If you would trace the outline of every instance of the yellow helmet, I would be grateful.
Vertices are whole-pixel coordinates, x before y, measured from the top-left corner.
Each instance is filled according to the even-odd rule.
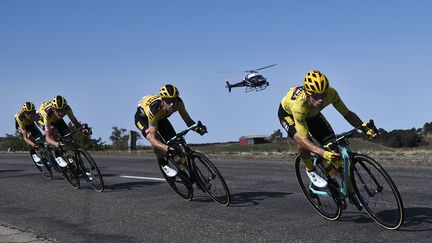
[[[170,84],[166,84],[160,89],[159,96],[163,98],[177,98],[179,96],[179,92],[177,88],[174,86]]]
[[[327,77],[322,73],[316,70],[312,70],[305,75],[304,81],[304,85],[305,89],[308,94],[317,93],[321,94],[326,92],[329,86],[329,83]]]
[[[33,103],[31,102],[25,102],[22,108],[22,111],[26,112],[30,112],[35,110],[35,107]]]
[[[52,103],[52,107],[55,109],[59,110],[64,109],[67,105],[66,99],[62,96],[58,95],[54,97],[51,103]]]

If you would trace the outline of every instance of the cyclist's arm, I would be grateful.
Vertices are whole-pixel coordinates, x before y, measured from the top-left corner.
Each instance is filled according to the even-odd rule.
[[[180,115],[184,121],[187,125],[187,126],[191,126],[195,124],[195,121],[190,117],[185,108],[184,102],[180,100],[178,104],[178,111]]]
[[[59,142],[56,141],[53,136],[53,130],[51,127],[51,123],[50,123],[48,115],[44,112],[42,113],[40,113],[41,118],[40,118],[42,122],[39,123],[44,126],[44,127],[46,142],[51,146],[59,148]]]
[[[53,129],[51,129],[50,125],[45,125],[45,137],[48,144],[54,147],[59,148],[59,142],[56,141],[53,136]]]
[[[18,128],[22,135],[23,139],[25,143],[32,147],[34,147],[35,143],[31,140],[30,135],[30,133],[26,130],[24,125],[20,118],[19,120],[19,116],[18,113],[15,117],[15,120],[18,125]]]
[[[332,99],[333,99],[332,103],[333,105],[336,109],[346,120],[348,122],[353,126],[356,127],[360,126],[362,123],[361,119],[353,112],[348,109],[336,91],[334,89],[334,93]]]
[[[82,127],[81,126],[81,125],[78,121],[76,117],[75,117],[71,108],[69,107],[67,111],[66,110],[66,114],[69,118],[75,127],[76,128]]]
[[[156,150],[167,152],[168,150],[168,145],[167,145],[160,141],[157,135],[158,131],[158,127],[157,125],[159,118],[160,120],[160,115],[156,114],[155,115],[151,113],[152,114],[148,114],[148,127],[146,131],[144,132],[148,135],[146,135],[146,139],[150,142],[151,146]]]
[[[21,129],[22,133],[23,139],[25,142],[27,144],[33,148],[35,145],[35,144],[31,138],[30,135],[30,133],[24,129]]]
[[[318,146],[313,143],[309,138],[305,138],[301,137],[296,133],[294,136],[294,139],[297,143],[300,148],[304,150],[310,151],[321,156],[322,157],[324,157],[324,154],[325,150]]]
[[[357,127],[362,125],[362,121],[361,120],[354,112],[350,111],[345,115],[344,114],[344,118],[354,127]]]
[[[149,141],[153,148],[154,148],[161,151],[166,152],[168,151],[168,145],[167,145],[163,143],[157,138],[156,133],[157,132],[149,132],[146,137],[147,140]]]
[[[305,118],[304,118],[296,116],[294,117],[295,121],[295,127],[297,132],[296,132],[294,136],[294,140],[298,143],[299,148],[302,150],[306,150],[312,152],[321,156],[323,156],[325,151],[321,148],[313,143],[309,138],[309,135],[307,123],[306,124]]]
[[[295,124],[296,132],[294,135],[294,139],[297,143],[301,151],[302,150],[306,150],[312,152],[321,156],[322,157],[324,157],[324,154],[325,150],[321,148],[321,147],[314,144],[310,139],[308,126],[306,122],[306,117],[305,113],[298,111],[294,111],[293,114]]]

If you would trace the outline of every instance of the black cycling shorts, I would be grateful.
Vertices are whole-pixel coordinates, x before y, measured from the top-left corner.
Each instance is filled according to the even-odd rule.
[[[167,141],[176,135],[176,134],[175,130],[170,122],[167,118],[164,118],[159,120],[157,124],[158,128],[158,132],[160,136],[163,140],[165,142]],[[141,131],[144,137],[147,137],[148,133],[148,132],[145,131],[149,128],[148,122],[148,118],[146,116],[142,116],[142,113],[139,106],[135,115],[135,124],[137,128]]]
[[[59,120],[52,123],[50,124],[54,127],[58,129],[59,134],[64,135],[69,132],[70,129],[69,128],[65,121],[62,119]]]
[[[335,139],[335,134],[331,126],[323,115],[320,113],[314,117],[306,118],[306,123],[307,123],[310,135],[316,140],[319,144],[324,145],[331,141],[331,140]],[[278,116],[281,124],[287,132],[289,137],[294,138],[294,134],[297,132],[295,127],[295,123],[289,124],[283,119],[286,117],[291,117],[291,120],[294,121],[293,115],[287,113],[280,104],[278,112]]]

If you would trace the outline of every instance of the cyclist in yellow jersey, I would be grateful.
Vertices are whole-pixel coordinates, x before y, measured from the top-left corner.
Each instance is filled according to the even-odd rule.
[[[34,154],[34,150],[38,148],[34,141],[35,138],[42,136],[41,132],[35,123],[36,119],[36,114],[35,105],[31,102],[25,102],[20,111],[15,114],[15,126],[17,130],[21,135],[24,141],[31,149],[32,154]]]
[[[298,146],[298,152],[305,164],[308,175],[314,185],[322,188],[327,186],[327,182],[317,174],[311,161],[310,152],[317,154],[330,162],[334,162],[340,158],[340,154],[332,151],[328,151],[316,145],[312,142],[311,135],[321,146],[326,144],[336,137],[332,128],[320,111],[331,103],[336,109],[352,126],[356,127],[362,125],[364,130],[369,136],[373,138],[378,135],[372,129],[367,127],[355,113],[349,110],[339,96],[336,90],[330,86],[327,77],[322,73],[313,69],[305,75],[303,86],[292,87],[283,98],[279,106],[278,115],[281,124],[287,132],[289,136],[297,142]]]
[[[64,145],[57,141],[58,134],[63,135],[67,133],[69,129],[66,123],[63,119],[64,116],[67,115],[75,127],[78,128],[84,127],[83,132],[87,134],[91,134],[91,131],[87,125],[88,124],[80,124],[74,115],[72,110],[63,96],[57,95],[49,102],[45,102],[39,107],[38,112],[39,117],[38,124],[44,127],[46,140],[48,144],[54,147],[59,148]]]
[[[175,176],[177,172],[168,166],[167,162],[164,158],[164,154],[170,156],[176,154],[176,149],[168,146],[165,142],[176,135],[176,132],[167,118],[177,110],[187,126],[191,126],[195,124],[187,112],[183,101],[179,96],[179,92],[177,88],[170,84],[165,84],[160,90],[159,95],[151,95],[143,97],[138,106],[135,116],[135,125],[142,133],[145,138],[149,141],[158,160],[164,166],[162,167],[167,176],[171,177]],[[206,126],[198,127],[195,131],[201,135],[207,132]]]

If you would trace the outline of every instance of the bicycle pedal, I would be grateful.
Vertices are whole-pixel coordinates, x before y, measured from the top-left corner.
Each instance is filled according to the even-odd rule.
[[[347,203],[345,199],[343,199],[343,201],[342,199],[340,203],[342,204],[340,206],[342,210],[345,210],[347,207]]]

